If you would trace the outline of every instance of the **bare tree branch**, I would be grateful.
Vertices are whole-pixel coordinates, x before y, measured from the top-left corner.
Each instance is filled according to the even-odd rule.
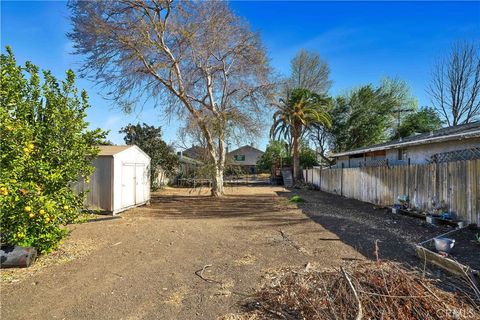
[[[176,114],[181,118],[191,119],[191,123],[202,133],[216,171],[213,180],[212,195],[223,195],[223,169],[225,165],[225,141],[231,126],[248,126],[261,114],[271,98],[274,85],[271,79],[271,71],[265,51],[258,34],[252,32],[247,24],[234,14],[225,2],[215,1],[176,1],[166,0],[144,1],[121,0],[117,1],[74,1],[69,4],[72,13],[73,31],[68,35],[74,43],[77,53],[86,56],[81,72],[107,90],[107,95],[127,111],[140,100],[153,99],[163,106],[166,114]]]
[[[439,112],[448,125],[451,126],[468,123],[478,120],[480,116],[480,49],[477,43],[459,42],[453,45],[448,56],[438,61],[432,72],[432,79],[427,91],[430,95],[432,104]]]
[[[319,54],[315,52],[311,52],[301,49],[291,61],[291,75],[288,84],[289,89],[303,88],[319,94],[323,94],[327,93],[333,82],[329,79],[330,69],[326,61],[320,58]]]

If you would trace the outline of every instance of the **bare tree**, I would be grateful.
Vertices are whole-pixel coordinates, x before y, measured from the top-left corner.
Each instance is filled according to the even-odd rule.
[[[291,75],[288,83],[289,89],[303,88],[319,94],[326,94],[330,88],[332,83],[329,79],[330,69],[326,61],[322,59],[318,53],[314,52],[310,52],[302,49],[297,54],[291,61]]]
[[[331,134],[328,128],[322,125],[315,124],[308,129],[308,136],[315,146],[317,157],[319,157],[327,164],[331,164],[332,160],[327,157],[327,153],[329,150],[329,143],[330,143],[329,139]]]
[[[224,136],[226,144],[239,145],[243,143],[251,143],[254,141],[258,140],[265,128],[265,120],[261,117],[254,117],[253,115],[247,119],[238,119],[235,121],[228,121]],[[205,137],[199,129],[197,121],[193,116],[189,115],[185,121],[183,126],[178,129],[177,134],[177,141],[176,146],[182,149],[187,149],[194,145],[202,148],[208,151],[208,146]],[[217,135],[214,123],[208,125],[212,134]],[[208,161],[208,154],[205,154],[203,161]]]
[[[121,0],[117,1],[75,1],[71,3],[73,30],[69,35],[75,45],[78,54],[87,55],[81,72],[109,90],[108,95],[127,110],[141,100],[150,98],[158,100],[166,105],[165,111],[176,114],[181,118],[191,114],[205,139],[215,171],[213,178],[212,196],[223,196],[223,174],[225,163],[225,134],[229,123],[239,122],[261,112],[269,99],[271,91],[270,70],[264,48],[258,35],[250,31],[249,26],[233,13],[225,2],[215,1],[172,1],[168,0],[146,1]]]
[[[480,52],[477,44],[466,42],[458,42],[453,45],[449,54],[444,58],[438,61],[433,70],[432,75],[432,80],[427,90],[431,97],[431,102],[438,111],[449,126],[453,126],[468,123],[477,120],[480,115]]]

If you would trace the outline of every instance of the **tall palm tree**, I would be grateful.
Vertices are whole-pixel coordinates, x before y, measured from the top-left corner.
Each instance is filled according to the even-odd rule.
[[[274,121],[269,135],[274,139],[278,137],[282,137],[291,142],[291,147],[293,154],[293,173],[294,179],[301,179],[300,163],[299,158],[299,143],[302,136],[311,125],[322,125],[326,127],[331,127],[331,119],[327,109],[331,101],[328,97],[316,94],[306,89],[299,88],[293,90],[288,93],[286,99],[280,99],[278,104],[274,104],[278,109],[273,116]]]

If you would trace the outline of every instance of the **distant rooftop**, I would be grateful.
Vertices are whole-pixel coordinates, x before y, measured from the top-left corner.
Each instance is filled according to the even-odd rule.
[[[192,158],[189,157],[182,154],[181,155],[180,153],[179,158],[180,163],[192,164],[197,165],[203,165],[203,162],[199,160]]]
[[[442,128],[432,132],[413,135],[381,144],[374,145],[370,146],[332,154],[333,157],[343,156],[375,151],[405,147],[413,145],[417,145],[454,140],[459,140],[467,138],[471,138],[480,137],[480,121],[462,125],[461,125]]]
[[[193,145],[193,146],[181,152],[179,155],[185,156],[192,159],[199,160],[204,160],[207,156],[208,158],[208,149],[200,146],[197,146]]]
[[[231,154],[236,153],[242,150],[248,149],[252,149],[251,150],[259,152],[263,154],[264,152],[250,145],[245,145],[243,146],[238,148],[234,150],[228,152],[228,154]]]

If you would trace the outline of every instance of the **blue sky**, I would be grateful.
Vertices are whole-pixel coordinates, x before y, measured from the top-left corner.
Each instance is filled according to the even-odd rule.
[[[429,80],[431,67],[437,58],[446,52],[453,41],[480,39],[480,2],[280,2],[268,1],[264,2],[234,1],[230,5],[236,13],[246,19],[255,31],[259,31],[267,48],[273,67],[282,73],[288,74],[290,60],[300,48],[317,51],[330,64],[333,83],[331,94],[336,95],[363,84],[376,83],[385,76],[398,77],[408,82],[421,107],[431,104],[425,90]],[[63,77],[64,71],[69,68],[76,70],[82,58],[71,54],[71,44],[65,35],[70,28],[66,3],[58,1],[1,1],[1,46],[11,45],[20,64],[29,59],[43,69],[49,69],[59,77]],[[98,88],[88,81],[80,79],[77,84],[89,93],[92,107],[87,115],[91,126],[111,130],[109,139],[118,144],[123,142],[118,130],[130,122],[145,122],[162,127],[165,140],[172,143],[177,139],[178,119],[164,120],[162,111],[152,105],[145,106],[142,111],[126,115],[101,96]],[[266,134],[255,143],[263,149],[267,142]]]

